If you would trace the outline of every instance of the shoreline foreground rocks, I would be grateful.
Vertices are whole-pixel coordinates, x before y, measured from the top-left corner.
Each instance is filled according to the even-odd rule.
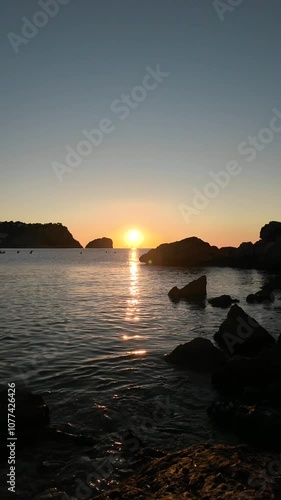
[[[146,464],[141,472],[135,474],[115,488],[98,496],[98,500],[178,500],[182,499],[189,500],[199,499],[214,500],[236,499],[238,500],[277,499],[281,498],[281,482],[279,477],[274,476],[274,464],[278,463],[278,455],[271,452],[265,452],[261,453],[244,445],[233,446],[220,444],[202,444],[192,446],[181,451],[169,453],[149,461],[149,457],[145,460]],[[272,475],[267,471],[272,469]]]

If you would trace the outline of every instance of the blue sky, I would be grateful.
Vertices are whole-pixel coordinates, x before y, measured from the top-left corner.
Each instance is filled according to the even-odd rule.
[[[94,237],[112,236],[120,247],[125,229],[136,227],[144,231],[144,246],[196,235],[215,244],[236,244],[243,240],[257,240],[260,226],[272,219],[281,219],[280,178],[281,133],[275,133],[274,138],[250,165],[237,151],[238,145],[269,125],[273,108],[281,109],[280,17],[281,5],[277,0],[245,0],[220,20],[212,1],[188,0],[113,1],[69,0],[53,18],[47,16],[47,24],[39,29],[34,37],[19,44],[17,55],[8,38],[9,32],[22,36],[23,16],[31,21],[42,8],[36,0],[6,2],[1,17],[2,92],[0,96],[1,116],[1,159],[0,220],[22,220],[28,222],[62,222],[85,244]],[[223,170],[229,160],[237,160],[243,167],[242,173],[232,179],[230,185],[209,202],[207,207],[187,222],[179,209],[179,205],[193,206],[194,188],[201,190],[210,181],[209,172]],[[65,163],[67,144],[74,148],[83,139],[82,130],[97,128],[103,118],[111,119],[115,130],[104,137],[103,142],[70,173],[65,173],[60,183],[52,167],[53,162]],[[112,102],[141,84],[149,66],[155,69],[157,65],[169,75],[122,121],[111,109]]]

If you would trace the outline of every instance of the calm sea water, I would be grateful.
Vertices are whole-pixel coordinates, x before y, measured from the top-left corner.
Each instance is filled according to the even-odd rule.
[[[68,250],[35,250],[33,254],[26,250],[7,250],[0,258],[0,376],[2,384],[12,381],[42,395],[50,407],[53,424],[69,432],[92,435],[96,441],[96,446],[74,447],[50,443],[18,452],[18,486],[21,496],[28,498],[48,487],[60,486],[75,495],[77,475],[83,481],[102,464],[108,463],[107,472],[100,473],[100,482],[92,481],[101,490],[135,469],[140,447],[149,447],[174,450],[203,441],[220,441],[223,437],[207,418],[206,407],[217,397],[210,384],[209,377],[179,370],[166,364],[162,357],[180,344],[198,336],[211,339],[228,312],[206,305],[206,308],[181,303],[176,305],[170,302],[167,293],[173,285],[182,286],[203,274],[207,274],[209,297],[227,293],[240,300],[243,308],[254,317],[275,336],[280,335],[281,301],[277,300],[274,305],[247,305],[245,299],[248,294],[257,291],[264,282],[265,274],[256,271],[213,268],[191,270],[175,268],[148,267],[137,260],[144,250],[82,250]],[[128,443],[128,432],[138,440]]]

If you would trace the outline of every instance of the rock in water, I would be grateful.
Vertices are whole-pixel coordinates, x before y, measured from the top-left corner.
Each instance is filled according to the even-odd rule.
[[[166,361],[193,370],[202,372],[205,371],[213,371],[219,369],[226,361],[225,354],[214,346],[210,340],[200,338],[196,338],[190,342],[180,345],[165,357]]]
[[[86,248],[113,248],[113,243],[112,239],[104,237],[103,238],[99,238],[89,242],[86,246]]]
[[[273,451],[279,451],[281,446],[281,414],[277,410],[268,408],[261,407],[254,405],[250,406],[237,403],[221,402],[214,402],[208,410],[209,415],[216,423],[241,437],[253,445],[262,448]]]
[[[219,252],[217,247],[212,246],[208,243],[196,237],[191,237],[180,241],[167,244],[162,244],[155,249],[153,249],[140,257],[140,262],[144,262],[151,265],[178,266],[205,266],[212,265]]]
[[[275,298],[275,297],[274,293],[269,290],[262,290],[258,292],[257,293],[248,295],[246,301],[251,304],[257,303],[259,304],[265,302],[274,302]]]
[[[222,295],[222,296],[215,298],[209,300],[208,302],[214,307],[219,307],[226,308],[230,307],[233,303],[239,303],[239,300],[235,299],[232,299],[231,296],[227,295]]]
[[[226,319],[222,324],[218,332],[214,335],[214,339],[225,351],[231,355],[238,354],[252,357],[256,355],[264,348],[275,343],[274,338],[255,320],[246,314],[244,310],[237,305],[234,305],[230,310]]]
[[[188,284],[181,289],[175,286],[167,293],[170,299],[176,302],[182,299],[189,301],[194,301],[198,302],[205,301],[207,294],[207,289],[206,291],[207,284],[207,280],[206,276],[203,276],[198,279]]]

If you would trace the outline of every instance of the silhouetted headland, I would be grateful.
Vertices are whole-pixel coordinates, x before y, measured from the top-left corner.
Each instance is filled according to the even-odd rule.
[[[59,223],[54,224],[54,223],[41,224],[37,223],[33,224],[28,224],[19,221],[15,222],[0,222],[0,248],[82,248],[82,245],[78,241],[74,239],[72,235],[66,227]]]
[[[86,246],[86,248],[113,248],[113,243],[112,239],[105,237],[101,238],[95,239],[94,240],[89,242]]]
[[[139,261],[151,265],[174,266],[185,266],[189,267],[206,266],[213,266],[262,269],[269,270],[281,270],[281,222],[270,222],[261,229],[260,234],[260,240],[255,243],[250,242],[242,243],[238,248],[232,247],[227,247],[219,248],[208,243],[196,237],[192,237],[168,244],[163,244],[141,256]]]

